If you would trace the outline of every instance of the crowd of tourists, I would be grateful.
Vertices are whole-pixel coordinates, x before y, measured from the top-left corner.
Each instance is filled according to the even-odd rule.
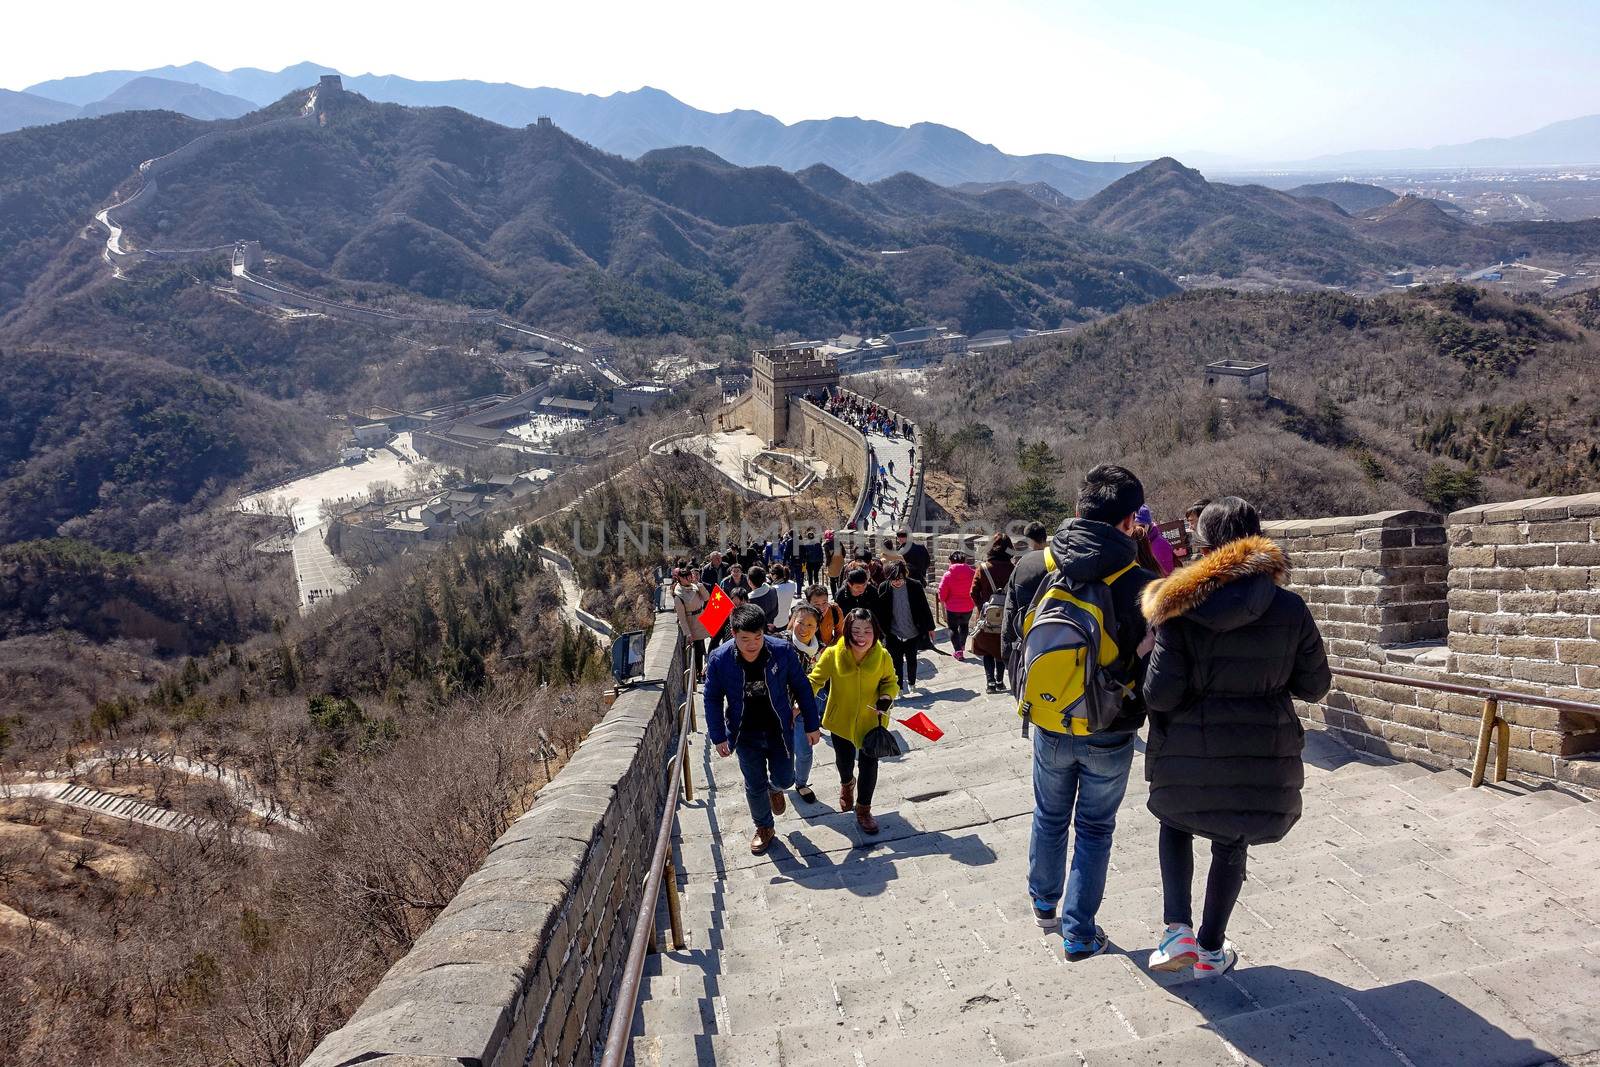
[[[889,409],[858,395],[835,389],[807,396],[808,400],[863,433],[878,433],[886,436],[910,439],[914,437],[914,426],[912,422]]]
[[[1037,924],[1061,935],[1065,957],[1075,962],[1104,952],[1109,940],[1095,919],[1104,894],[1112,840],[1140,729],[1146,729],[1144,772],[1150,786],[1147,807],[1157,820],[1165,928],[1147,963],[1153,970],[1223,975],[1238,958],[1225,933],[1244,881],[1248,848],[1282,840],[1301,816],[1303,731],[1292,700],[1316,701],[1332,682],[1320,633],[1303,600],[1284,587],[1290,565],[1248,502],[1233,496],[1195,502],[1170,540],[1152,518],[1139,478],[1121,466],[1102,465],[1089,472],[1079,490],[1075,515],[1053,530],[1031,522],[1018,542],[998,531],[981,546],[981,560],[953,551],[933,590],[930,551],[903,531],[875,546],[827,534],[815,543],[737,546],[674,567],[677,620],[703,682],[706,731],[720,756],[737,756],[755,829],[750,848],[758,856],[769,849],[790,788],[806,806],[820,804],[811,782],[814,748],[827,738],[840,779],[839,803],[868,835],[880,831],[871,807],[882,759],[897,752],[887,715],[896,702],[918,697],[919,652],[981,659],[989,694],[1009,693],[1024,736],[1032,736],[1034,806],[1026,883]],[[1195,837],[1210,841],[1211,860],[1199,926],[1194,923],[1192,889]],[[717,633],[707,632],[700,615],[720,596],[733,606]]]

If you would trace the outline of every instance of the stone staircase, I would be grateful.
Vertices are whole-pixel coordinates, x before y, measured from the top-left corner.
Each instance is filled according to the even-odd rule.
[[[1155,821],[1143,807],[1142,757],[1135,761],[1099,920],[1113,940],[1107,954],[1074,965],[1033,921],[1024,885],[1032,797],[1029,749],[1004,698],[983,696],[979,665],[924,654],[923,669],[936,668],[928,693],[895,711],[925,710],[947,733],[937,744],[900,730],[908,755],[883,765],[875,809],[884,830],[868,847],[850,816],[839,813],[831,749],[819,745],[813,782],[822,803],[804,812],[793,796],[767,857],[747,852],[751,827],[736,763],[709,753],[701,734],[692,741],[697,799],[682,809],[676,851],[688,948],[651,957],[635,1020],[630,1062],[639,1065],[715,1064],[798,1067],[971,1064],[1268,1064],[1528,1065],[1600,1063],[1600,808],[1574,793],[1513,784],[1469,790],[1465,774],[1379,760],[1312,731],[1307,738],[1306,816],[1282,844],[1252,850],[1249,879],[1228,933],[1242,955],[1237,970],[1219,981],[1150,974],[1142,967],[1162,922]],[[1196,910],[1209,856],[1197,848]]]

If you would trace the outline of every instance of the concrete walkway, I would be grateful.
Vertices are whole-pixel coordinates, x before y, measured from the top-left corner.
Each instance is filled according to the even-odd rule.
[[[677,855],[690,948],[653,957],[634,1024],[633,1063],[806,1067],[961,1064],[1392,1065],[1600,1064],[1600,821],[1599,806],[1563,792],[1512,786],[1466,790],[1466,776],[1358,755],[1321,732],[1307,736],[1306,816],[1283,843],[1252,850],[1249,880],[1229,930],[1241,964],[1224,979],[1154,976],[1143,968],[1162,922],[1155,821],[1145,809],[1141,756],[1135,761],[1099,920],[1113,941],[1107,954],[1073,965],[1033,921],[1024,881],[1032,804],[1030,754],[1009,701],[984,695],[980,665],[924,654],[923,673],[930,695],[895,709],[897,717],[924,709],[947,733],[937,744],[898,729],[910,752],[883,765],[875,807],[883,832],[869,843],[837,804],[837,776],[826,740],[818,749],[813,781],[821,803],[802,811],[793,794],[768,856],[749,855],[751,825],[736,761],[709,754],[702,733],[691,741],[697,800],[681,810]]]
[[[327,524],[302,529],[293,536],[292,547],[296,580],[299,593],[301,614],[308,614],[318,602],[348,590],[356,583],[354,574],[328,547],[324,539],[327,529]]]
[[[0,798],[31,796],[59,803],[97,814],[126,820],[133,823],[173,832],[197,834],[236,833],[243,842],[259,848],[272,849],[278,844],[271,835],[259,831],[231,829],[209,818],[186,814],[122,796],[71,783],[46,781],[42,782],[17,782],[0,784]]]
[[[892,460],[894,464],[894,473],[885,479],[885,505],[878,508],[877,520],[867,520],[862,527],[867,532],[886,537],[909,523],[909,489],[912,478],[912,466],[910,454],[913,443],[910,439],[868,431],[865,435],[868,444],[875,452],[878,464],[885,466]]]
[[[288,808],[271,795],[260,790],[251,778],[234,769],[221,767],[171,752],[142,749],[125,749],[86,757],[78,760],[64,771],[33,776],[43,780],[64,780],[83,776],[114,759],[169,767],[180,773],[209,779],[228,792],[233,801],[269,823],[281,825],[296,832],[306,832],[308,826]]]

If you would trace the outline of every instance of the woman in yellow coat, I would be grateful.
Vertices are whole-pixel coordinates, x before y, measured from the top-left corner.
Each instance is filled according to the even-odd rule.
[[[853,807],[860,827],[866,834],[877,834],[879,827],[870,810],[878,773],[878,759],[860,750],[864,736],[881,721],[899,691],[891,657],[881,642],[878,625],[871,612],[859,607],[845,617],[843,639],[827,647],[808,676],[815,693],[829,687],[822,724],[830,734],[841,779],[840,808],[847,811]]]

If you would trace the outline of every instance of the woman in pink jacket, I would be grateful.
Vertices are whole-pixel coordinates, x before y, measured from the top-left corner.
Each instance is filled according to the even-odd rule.
[[[965,647],[974,606],[971,594],[975,572],[965,552],[952,552],[949,566],[938,585],[937,598],[945,616],[955,659],[964,661]]]

